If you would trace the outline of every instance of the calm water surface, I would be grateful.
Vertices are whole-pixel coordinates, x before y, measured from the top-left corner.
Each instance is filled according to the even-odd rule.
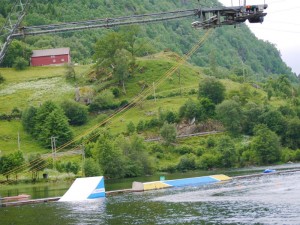
[[[0,225],[32,225],[36,224],[49,225],[59,225],[80,224],[78,225],[95,224],[166,224],[291,224],[300,225],[300,172],[293,173],[266,175],[259,177],[234,180],[228,182],[195,187],[168,189],[148,192],[127,194],[111,197],[101,200],[76,203],[51,203],[18,207],[4,208],[0,208]]]

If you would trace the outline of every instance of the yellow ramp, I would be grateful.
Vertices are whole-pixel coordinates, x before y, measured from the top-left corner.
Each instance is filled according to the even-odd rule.
[[[216,179],[220,181],[226,181],[231,179],[232,178],[225,175],[221,174],[219,175],[215,175],[211,176],[211,177]]]
[[[170,187],[170,185],[164,183],[159,181],[155,182],[144,183],[144,188],[145,192],[146,190],[150,190],[161,189]]]

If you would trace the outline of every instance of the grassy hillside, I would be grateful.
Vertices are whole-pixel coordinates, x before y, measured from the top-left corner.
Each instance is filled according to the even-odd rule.
[[[196,67],[187,63],[180,67],[180,81],[178,71],[166,79],[158,87],[156,81],[166,76],[166,72],[177,64],[178,55],[170,52],[165,52],[148,57],[138,59],[138,65],[139,71],[129,78],[126,84],[127,93],[120,96],[120,100],[125,99],[129,102],[142,92],[141,82],[148,87],[155,85],[155,90],[156,102],[154,99],[154,92],[150,91],[144,96],[144,100],[139,103],[132,108],[118,115],[111,120],[107,126],[114,133],[119,133],[126,132],[127,125],[131,120],[136,126],[140,120],[148,120],[158,116],[158,110],[166,111],[167,110],[177,112],[180,107],[185,103],[188,98],[197,99],[196,92],[200,81],[206,76],[203,71],[203,68]],[[18,72],[13,69],[0,69],[0,71],[6,80],[0,87],[0,114],[4,113],[9,114],[12,109],[16,107],[22,111],[31,105],[37,106],[47,100],[51,100],[55,102],[59,103],[66,99],[74,100],[75,90],[75,83],[66,82],[65,75],[65,67],[41,67],[39,68],[30,68],[22,72]],[[29,135],[24,132],[20,120],[10,122],[4,121],[0,121],[0,144],[2,153],[7,153],[17,149],[17,133],[20,132],[21,140],[21,147],[24,152],[45,152],[47,151],[32,140]],[[85,81],[90,70],[90,66],[75,66],[76,74],[79,85],[88,86],[96,90],[101,86],[105,86],[110,80],[98,84],[96,83],[92,84],[87,81]],[[91,114],[88,123],[82,126],[72,128],[76,136],[84,133],[89,129],[100,123],[103,119],[108,117],[112,112],[108,111],[97,115]],[[233,90],[238,90],[242,88],[241,84],[225,79],[221,81],[226,87],[228,93]],[[249,84],[250,91],[260,93],[256,96],[254,101],[262,101],[266,95],[263,91],[255,89]],[[146,101],[147,95],[153,97]]]

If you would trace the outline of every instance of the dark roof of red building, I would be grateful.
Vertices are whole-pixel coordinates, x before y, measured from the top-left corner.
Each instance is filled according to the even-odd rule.
[[[49,56],[66,55],[70,54],[70,48],[55,48],[57,49],[52,49],[36,50],[31,51],[33,52],[32,57],[38,57]]]

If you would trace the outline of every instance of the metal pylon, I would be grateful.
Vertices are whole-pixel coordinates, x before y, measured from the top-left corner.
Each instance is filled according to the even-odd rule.
[[[16,0],[14,3],[10,13],[9,14],[6,19],[6,21],[3,27],[1,28],[0,33],[0,64],[1,64],[3,60],[9,46],[12,40],[12,34],[17,30],[20,25],[22,21],[31,2],[31,0]]]

